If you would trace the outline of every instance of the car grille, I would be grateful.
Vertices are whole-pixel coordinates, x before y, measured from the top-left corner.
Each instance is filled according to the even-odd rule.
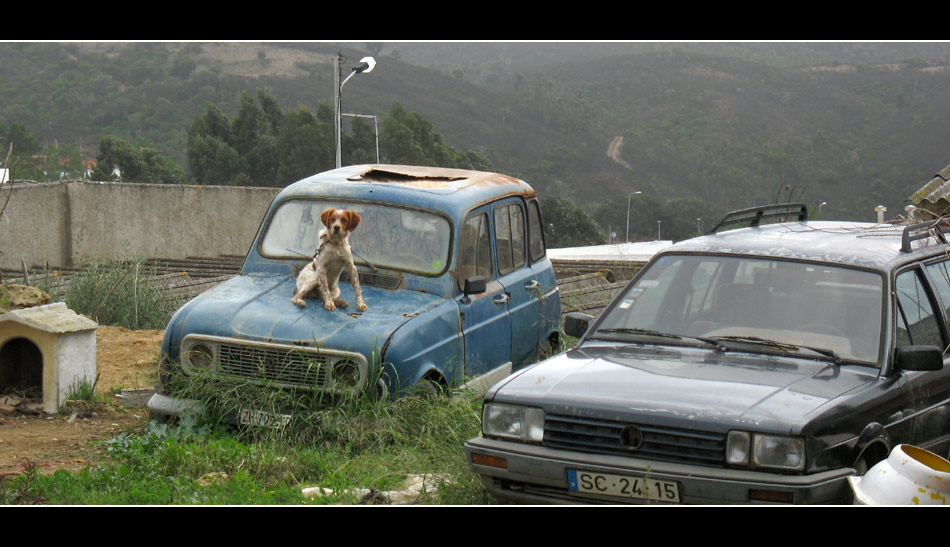
[[[295,387],[317,390],[328,389],[332,384],[341,387],[362,387],[368,380],[369,365],[365,358],[359,353],[303,345],[271,343],[205,335],[187,335],[182,344],[182,363],[186,371],[202,369],[209,366],[215,374],[260,383],[275,383],[284,387]]]
[[[544,439],[543,443],[546,447],[567,449],[601,454],[629,456],[646,459],[724,467],[726,434],[704,432],[684,429],[548,414],[545,418]]]
[[[329,357],[315,355],[298,350],[291,351],[221,343],[218,347],[218,370],[223,374],[262,381],[269,381],[287,385],[323,388],[327,382]]]

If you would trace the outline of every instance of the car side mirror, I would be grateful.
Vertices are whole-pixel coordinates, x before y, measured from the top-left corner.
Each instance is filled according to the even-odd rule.
[[[484,276],[472,276],[464,280],[462,302],[466,304],[470,303],[471,299],[468,296],[475,294],[481,294],[486,292],[487,288],[487,284]]]
[[[592,316],[579,312],[571,312],[565,315],[564,328],[565,334],[577,338],[582,337],[587,331],[593,318]]]
[[[895,362],[897,370],[918,371],[930,371],[941,370],[943,366],[943,355],[941,349],[935,346],[913,345],[895,348]]]

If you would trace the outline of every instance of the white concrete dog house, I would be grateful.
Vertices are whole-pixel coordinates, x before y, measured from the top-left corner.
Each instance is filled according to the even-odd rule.
[[[96,335],[97,323],[68,309],[64,302],[10,311],[0,315],[0,394],[12,389],[35,391],[42,388],[42,411],[56,414],[70,392],[83,381],[93,384],[96,377]]]

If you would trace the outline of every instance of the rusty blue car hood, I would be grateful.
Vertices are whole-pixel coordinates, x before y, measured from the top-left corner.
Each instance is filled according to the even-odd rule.
[[[267,342],[316,345],[348,351],[358,351],[368,355],[379,350],[394,331],[407,321],[448,301],[436,295],[410,290],[391,291],[369,286],[362,287],[363,295],[370,309],[363,313],[356,310],[352,286],[341,282],[341,297],[351,305],[347,308],[327,311],[320,299],[308,299],[306,308],[299,308],[290,301],[296,281],[288,275],[251,275],[237,276],[194,299],[176,313],[169,325],[174,337],[170,342],[170,353],[176,358],[182,333],[212,335]]]
[[[495,387],[495,393],[488,395],[496,401],[541,406],[552,413],[681,427],[717,427],[724,431],[734,427],[752,427],[785,434],[795,434],[846,394],[872,385],[878,375],[876,369],[852,365],[838,365],[816,360],[676,347],[642,346],[618,347],[614,345],[576,349],[529,368]]]

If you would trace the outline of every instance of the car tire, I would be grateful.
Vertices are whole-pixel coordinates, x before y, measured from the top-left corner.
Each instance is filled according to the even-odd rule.
[[[412,395],[419,397],[434,397],[444,394],[444,387],[436,381],[428,377],[424,377],[415,384],[412,389]]]
[[[552,342],[550,338],[543,340],[537,345],[535,358],[535,362],[540,362],[545,360],[554,355],[558,351],[557,344]]]

